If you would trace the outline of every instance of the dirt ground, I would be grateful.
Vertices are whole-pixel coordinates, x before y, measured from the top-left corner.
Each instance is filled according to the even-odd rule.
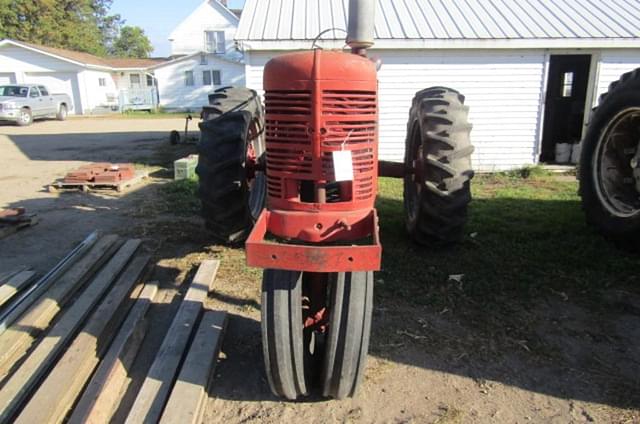
[[[66,122],[44,121],[24,129],[0,124],[0,208],[23,206],[40,217],[40,224],[0,241],[0,271],[27,264],[43,274],[92,230],[145,239],[145,248],[154,253],[156,265],[152,278],[161,282],[160,302],[150,312],[152,324],[144,346],[134,367],[133,382],[115,421],[119,421],[131,403],[178,304],[185,279],[193,275],[196,265],[204,258],[216,257],[223,259],[216,289],[209,299],[209,306],[229,311],[230,318],[221,360],[216,370],[205,415],[206,422],[245,423],[315,422],[394,423],[566,423],[599,422],[640,423],[640,297],[634,294],[613,292],[602,301],[621,305],[620,312],[609,317],[593,316],[588,308],[560,296],[550,297],[531,310],[513,309],[513,314],[532,323],[528,328],[530,338],[543,341],[555,355],[537,355],[536,348],[510,334],[521,334],[523,330],[506,326],[500,334],[487,331],[470,332],[468,323],[451,311],[407,302],[387,296],[376,298],[372,340],[364,384],[356,398],[342,401],[326,401],[316,397],[298,402],[284,402],[271,395],[263,370],[259,319],[260,271],[239,272],[244,259],[242,251],[212,245],[198,218],[173,211],[161,194],[162,186],[169,180],[163,166],[191,149],[169,147],[167,131],[183,127],[183,119],[98,119],[76,118]],[[44,187],[76,166],[91,161],[132,162],[149,165],[153,176],[145,183],[122,195],[89,193],[48,193]]]

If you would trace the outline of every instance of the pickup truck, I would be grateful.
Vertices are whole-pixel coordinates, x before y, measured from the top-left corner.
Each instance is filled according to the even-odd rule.
[[[50,94],[48,89],[44,85],[28,84],[0,85],[0,121],[10,121],[14,122],[19,126],[27,126],[31,124],[35,118],[54,117],[59,120],[63,120],[67,118],[68,111],[73,109],[73,105],[70,97],[66,94]]]

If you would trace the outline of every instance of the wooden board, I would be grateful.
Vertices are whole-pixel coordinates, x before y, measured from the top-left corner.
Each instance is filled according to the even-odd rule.
[[[204,313],[202,319],[176,382],[172,390],[160,422],[162,424],[196,424],[201,422],[207,397],[207,391],[209,380],[215,366],[225,327],[227,318],[226,312],[216,311],[209,311]]]
[[[39,342],[35,348],[0,390],[0,422],[4,422],[10,419],[17,411],[33,388],[51,367],[57,357],[73,337],[93,308],[100,300],[130,259],[140,245],[140,240],[129,240],[122,247],[96,276],[86,289],[64,313],[43,339]]]
[[[67,183],[63,181],[57,181],[48,186],[48,191],[51,192],[66,190],[80,191],[99,190],[116,190],[117,192],[121,192],[128,188],[140,183],[150,175],[148,171],[137,170],[134,177],[128,180],[116,183],[94,183],[90,182],[80,183],[75,182],[73,183]]]
[[[158,290],[158,282],[151,282],[147,284],[129,313],[118,334],[94,374],[74,409],[68,423],[73,424],[96,423],[105,423],[110,421],[120,402],[129,379],[129,372],[146,332],[147,323],[144,317]]]
[[[32,271],[23,271],[12,277],[4,284],[0,288],[0,307],[6,303],[17,293],[23,288],[27,285],[34,280],[36,273]]]
[[[116,244],[117,236],[106,236],[96,242],[92,249],[87,253],[65,273],[49,287],[44,297],[39,291],[35,291],[28,297],[23,302],[30,306],[23,315],[18,318],[5,332],[0,335],[0,375],[4,375],[25,352],[39,333],[48,327],[51,321],[61,309],[67,301],[95,272],[112,254],[117,248]]]
[[[157,422],[160,417],[184,351],[208,293],[211,289],[219,266],[219,260],[208,260],[201,264],[179,308],[133,405],[126,420],[127,423]]]
[[[127,302],[132,290],[143,274],[150,258],[149,256],[140,256],[133,260],[95,311],[47,377],[39,386],[14,423],[58,423],[62,422],[106,350],[133,303],[133,299],[139,295],[142,287],[135,291],[134,296]]]

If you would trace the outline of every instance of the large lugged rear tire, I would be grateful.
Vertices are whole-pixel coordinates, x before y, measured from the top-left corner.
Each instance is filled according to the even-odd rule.
[[[464,105],[464,96],[454,90],[443,87],[433,87],[418,92],[414,97],[408,122],[405,155],[405,166],[409,169],[414,169],[414,173],[404,177],[404,203],[406,227],[412,239],[420,244],[427,245],[435,243],[452,243],[461,240],[467,217],[467,211],[471,198],[470,182],[474,175],[471,165],[471,156],[474,150],[470,140],[471,125],[468,121],[468,107]]]
[[[244,88],[224,87],[210,95],[210,106],[203,108],[203,120],[200,124],[201,136],[199,147],[199,160],[196,171],[199,177],[199,193],[202,203],[202,210],[207,226],[217,239],[225,243],[236,244],[245,240],[264,206],[266,197],[266,179],[261,171],[253,171],[253,166],[260,161],[265,148],[262,134],[263,122],[262,106],[255,92]]]
[[[619,80],[610,84],[608,91],[600,97],[598,106],[592,113],[589,125],[583,142],[579,167],[580,194],[587,222],[613,241],[624,247],[636,250],[640,247],[640,68],[621,76]]]

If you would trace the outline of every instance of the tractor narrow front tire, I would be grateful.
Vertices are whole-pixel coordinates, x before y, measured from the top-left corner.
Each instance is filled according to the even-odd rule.
[[[326,339],[322,377],[323,396],[341,399],[354,395],[363,377],[370,336],[373,304],[373,272],[332,273],[329,280],[331,296],[329,306],[330,313],[328,334]]]
[[[238,244],[246,239],[265,204],[266,196],[266,179],[263,173],[258,171],[252,172],[250,161],[259,162],[264,151],[264,138],[260,132],[263,125],[262,107],[255,92],[242,88],[226,88],[213,94],[226,97],[213,99],[214,106],[204,108],[203,113],[204,120],[200,123],[201,135],[199,146],[199,159],[196,171],[199,177],[199,193],[202,203],[202,211],[207,227],[219,241],[229,244]]]
[[[579,191],[587,222],[594,227],[602,234],[620,246],[632,250],[640,250],[640,164],[638,160],[640,153],[640,68],[621,76],[619,80],[610,84],[607,92],[600,96],[597,108],[593,112],[583,141],[579,166]]]
[[[308,394],[307,384],[305,376],[303,323],[302,314],[302,272],[266,269],[263,274],[262,288],[261,321],[263,352],[267,378],[272,391],[276,395],[292,400]]]
[[[416,93],[412,103],[407,129],[405,156],[405,166],[415,172],[404,177],[404,203],[406,227],[411,238],[419,244],[428,245],[434,243],[450,244],[461,240],[467,217],[467,211],[471,198],[470,182],[474,175],[471,165],[471,156],[474,150],[470,140],[471,125],[468,121],[468,107],[464,105],[464,96],[452,89],[443,87],[432,87]]]

